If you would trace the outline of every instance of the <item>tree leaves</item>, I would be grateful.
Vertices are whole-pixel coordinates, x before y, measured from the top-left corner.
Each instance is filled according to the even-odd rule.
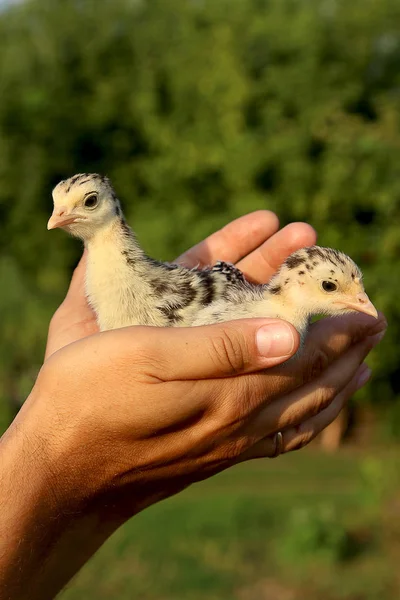
[[[127,214],[145,249],[157,257],[169,260],[228,220],[256,208],[276,209],[283,224],[292,220],[308,220],[319,230],[321,244],[336,246],[350,254],[364,268],[366,286],[376,305],[388,312],[392,332],[375,359],[378,377],[397,377],[396,339],[400,329],[396,275],[400,253],[398,230],[400,183],[398,168],[400,155],[398,71],[400,14],[397,0],[356,0],[352,2],[273,0],[215,0],[163,2],[159,0],[63,0],[30,0],[0,12],[0,248],[3,256],[12,257],[13,267],[23,285],[24,306],[12,300],[20,289],[8,270],[2,270],[2,285],[16,293],[3,295],[2,303],[7,319],[7,331],[16,331],[14,347],[10,348],[10,336],[1,340],[10,368],[42,359],[34,344],[43,347],[48,319],[64,291],[81,246],[61,233],[47,234],[46,223],[51,210],[51,187],[74,172],[101,171],[112,177]],[[28,315],[40,305],[40,316],[23,320],[28,342],[19,333],[22,311]]]

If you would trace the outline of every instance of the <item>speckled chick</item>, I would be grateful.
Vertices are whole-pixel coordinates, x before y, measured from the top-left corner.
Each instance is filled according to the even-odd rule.
[[[235,319],[254,317],[270,317],[283,319],[293,324],[304,341],[310,321],[316,315],[336,316],[347,312],[356,311],[377,317],[377,311],[365,292],[360,269],[350,257],[334,249],[314,246],[301,249],[289,256],[269,283],[265,285],[254,285],[244,282],[229,287],[226,291],[224,297],[213,302],[199,311],[192,324],[197,325],[205,325]]]

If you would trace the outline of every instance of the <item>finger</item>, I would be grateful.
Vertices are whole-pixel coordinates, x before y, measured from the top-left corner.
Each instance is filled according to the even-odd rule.
[[[260,283],[266,283],[289,255],[298,249],[316,244],[316,231],[309,225],[305,223],[291,223],[276,233],[247,256],[238,262],[236,265],[245,274],[248,279]]]
[[[128,350],[137,369],[139,365],[150,375],[163,381],[184,380],[193,380],[224,377],[228,377],[271,367],[286,360],[295,353],[299,344],[299,335],[293,326],[284,321],[273,319],[258,319],[254,318],[195,328],[170,328],[138,327],[121,329],[116,337],[115,333],[109,335],[109,350],[114,343],[116,350],[123,348],[126,353]],[[111,332],[103,332],[103,336]]]
[[[371,372],[367,365],[362,365],[353,378],[343,390],[339,393],[331,404],[321,412],[299,426],[284,432],[284,451],[287,452],[299,449],[308,444],[328,426],[335,420],[347,402],[354,394],[359,389],[365,385],[370,378]]]
[[[75,323],[95,322],[95,314],[87,301],[85,293],[85,278],[87,259],[86,249],[73,273],[69,287],[65,298],[53,317],[52,323],[62,321],[68,321],[71,325]]]
[[[70,284],[69,288],[66,295],[66,300],[72,300],[76,303],[83,304],[87,305],[84,286],[85,282],[85,275],[87,263],[87,252],[86,247],[78,264],[73,273]]]
[[[220,260],[226,261],[234,263],[250,253],[257,248],[277,231],[279,227],[279,222],[277,217],[273,212],[265,210],[260,210],[241,217],[233,221],[198,244],[177,258],[175,262],[190,267],[211,265]]]
[[[262,431],[267,435],[275,431],[281,430],[299,425],[324,410],[352,380],[371,349],[373,342],[368,339],[353,346],[318,377],[309,383],[277,399],[262,410],[257,418],[252,424],[252,433]]]
[[[64,300],[52,317],[49,327],[49,331],[45,353],[45,360],[61,348],[73,342],[98,332],[98,327],[95,314],[87,302],[84,289],[84,282],[86,267],[86,253],[85,251],[78,265],[74,271],[68,291]]]
[[[310,328],[303,351],[293,367],[297,375],[301,375],[301,383],[309,381],[315,377],[334,361],[352,345],[357,343],[367,337],[382,333],[386,330],[387,323],[383,314],[379,315],[378,319],[359,313],[351,313],[340,317],[323,319],[313,324]]]
[[[347,315],[342,319],[325,319],[316,324],[317,331],[314,337],[308,336],[305,347],[291,360],[284,364],[280,364],[267,370],[244,375],[240,378],[241,396],[245,405],[242,408],[242,412],[257,410],[261,407],[263,398],[268,398],[270,403],[302,386],[317,379],[329,366],[342,357],[347,360],[347,352],[357,343],[363,340],[366,348],[371,349],[380,341],[372,336],[379,335],[378,330],[384,331],[386,322],[382,317],[379,327],[374,319],[360,318],[356,315]],[[229,400],[232,391],[228,381],[219,388],[220,396],[217,401],[221,411]],[[330,322],[324,324],[324,320]],[[326,334],[325,338],[322,333]]]
[[[282,453],[284,453],[302,448],[313,440],[318,434],[335,420],[346,403],[356,391],[366,384],[370,377],[371,373],[369,369],[366,365],[361,365],[352,379],[326,408],[297,427],[293,427],[282,431]],[[261,440],[248,449],[239,457],[238,462],[242,462],[257,458],[274,457],[276,450],[276,439],[275,434],[279,429],[267,437]]]

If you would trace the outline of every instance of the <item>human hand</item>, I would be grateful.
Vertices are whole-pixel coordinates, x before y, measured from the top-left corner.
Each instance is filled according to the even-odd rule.
[[[57,496],[72,494],[74,499],[89,498],[105,506],[111,501],[116,511],[126,518],[152,502],[242,460],[275,454],[275,433],[283,431],[283,452],[299,448],[307,443],[335,418],[345,402],[369,378],[369,370],[361,363],[378,339],[370,337],[384,329],[384,320],[376,321],[362,315],[350,316],[341,319],[321,321],[313,326],[300,358],[285,365],[275,367],[294,353],[298,346],[298,333],[289,324],[271,319],[252,319],[199,328],[156,328],[136,327],[101,333],[72,344],[50,357],[43,366],[31,396],[25,404],[17,420],[36,423],[35,437],[43,442],[42,455],[50,466],[50,473],[56,476]],[[69,489],[62,489],[65,479]],[[287,349],[280,347],[286,339]],[[277,326],[278,338],[273,334]]]
[[[218,260],[222,260],[234,263],[244,272],[248,279],[257,282],[266,282],[290,253],[302,247],[315,244],[316,235],[312,227],[304,223],[293,223],[279,230],[279,221],[275,214],[267,210],[254,212],[237,219],[207,238],[179,257],[176,262],[189,267],[211,265]],[[46,359],[56,351],[68,344],[98,332],[95,314],[87,302],[84,290],[85,253],[75,271],[66,298],[55,313],[50,323],[46,354]]]
[[[303,352],[302,360],[296,360],[297,376],[298,381],[294,388],[314,378],[313,394],[317,389],[320,382],[316,375],[329,365],[337,356],[329,354],[329,339],[342,335],[346,344],[339,349],[334,347],[335,352],[343,353],[355,341],[356,330],[352,330],[352,324],[357,323],[355,316],[352,321],[347,319],[323,322],[312,327],[307,351]],[[291,253],[296,246],[313,243],[314,231],[305,224],[292,224],[280,232],[275,234],[265,243],[239,262],[238,266],[255,279],[263,273],[268,277],[282,261],[286,253]],[[207,239],[178,260],[189,264],[191,260],[201,264],[207,264],[214,253],[224,259],[236,260],[248,250],[250,240],[240,228],[245,226],[245,232],[249,233],[247,216],[241,219]],[[319,427],[309,426],[307,415],[296,414],[295,423],[298,434],[300,426],[303,432],[308,431],[304,444],[330,422],[338,412],[337,408],[343,404],[337,400],[326,414],[318,416]],[[83,292],[83,263],[76,272],[63,308],[74,311],[77,307],[76,298],[83,300],[82,308],[88,309]],[[54,335],[49,336],[49,355],[56,349],[60,339],[58,326]],[[228,234],[228,240],[233,235],[242,242],[239,246],[225,251],[231,255],[224,254]],[[288,376],[287,368],[283,368],[276,376],[278,383],[286,380]],[[275,229],[278,225],[271,214],[267,213],[271,228]],[[341,396],[343,402],[350,394],[349,389],[354,390],[354,384]],[[67,335],[71,334],[74,324],[69,321]],[[356,376],[369,373],[363,366]],[[304,391],[301,387],[297,399],[301,402]],[[293,351],[274,363],[286,360],[294,351]],[[84,321],[77,324],[80,329],[87,323]],[[271,367],[274,362],[270,360],[264,367]],[[95,329],[84,334],[95,333]],[[286,449],[290,450],[292,445],[288,444]],[[323,390],[319,390],[318,394],[323,395]],[[271,448],[271,438],[267,442]],[[292,331],[295,340],[297,333]],[[361,327],[361,335],[365,335]],[[377,327],[382,327],[382,321]],[[337,394],[336,387],[333,395]],[[60,345],[65,344],[65,339]]]
[[[379,339],[386,324],[382,318],[378,322],[361,315],[350,315],[342,319],[320,321],[312,327],[306,345],[298,359],[275,367],[295,352],[298,346],[298,334],[289,324],[269,319],[252,319],[205,327],[183,329],[138,327],[100,333],[69,345],[51,356],[43,366],[31,395],[2,439],[0,458],[2,463],[0,537],[0,596],[22,599],[39,600],[51,599],[116,528],[129,517],[149,505],[234,464],[257,457],[275,456],[277,431],[283,432],[282,452],[286,452],[303,446],[334,419],[347,399],[368,380],[369,372],[362,361]]]

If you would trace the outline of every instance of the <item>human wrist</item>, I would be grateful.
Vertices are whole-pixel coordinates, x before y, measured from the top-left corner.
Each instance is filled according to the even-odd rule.
[[[148,480],[145,474],[127,485],[119,481],[118,464],[109,464],[105,458],[110,450],[102,447],[103,440],[90,434],[93,424],[88,425],[87,415],[78,409],[69,419],[67,414],[62,416],[52,408],[57,404],[57,399],[52,397],[46,385],[36,385],[13,423],[0,442],[0,461],[3,452],[7,462],[7,472],[15,472],[21,482],[21,488],[29,488],[26,498],[31,512],[35,509],[46,518],[56,514],[61,528],[63,521],[68,527],[69,516],[83,516],[109,522],[108,528],[116,528],[129,518],[154,503],[170,495],[169,489],[165,490],[163,484]],[[128,509],[123,501],[129,495]]]
[[[41,524],[55,518],[53,532],[61,530],[68,522],[71,512],[79,510],[77,500],[71,505],[71,496],[66,493],[66,486],[61,484],[61,479],[57,473],[51,460],[51,453],[40,428],[37,427],[37,419],[29,405],[30,397],[20,413],[0,440],[0,461],[1,465],[0,494],[3,515],[8,517],[0,522],[0,527],[4,527],[5,531],[0,536],[0,540],[12,541],[13,536],[22,540],[26,538],[25,531],[29,532],[32,528],[40,529]]]
[[[35,399],[30,397],[18,416],[0,441],[0,505],[2,509],[0,517],[0,597],[21,600],[27,598],[31,600],[53,598],[58,592],[116,528],[119,523],[106,522],[95,510],[88,510],[83,501],[83,494],[76,494],[77,482],[68,486],[68,476],[56,464],[57,455],[53,454],[51,443],[44,447],[45,425],[42,419],[41,428],[33,404]]]
[[[59,537],[64,525],[63,512],[56,506],[54,488],[40,458],[40,446],[24,424],[20,427],[18,422],[14,422],[0,440],[0,457],[1,467],[0,490],[0,504],[2,508],[0,522],[0,598],[25,598],[24,586],[28,585],[33,598],[36,598],[33,592],[41,565],[46,562],[50,548]],[[59,513],[61,518],[57,519]],[[51,528],[47,527],[51,523]]]
[[[67,478],[67,473],[63,474],[61,466],[57,464],[58,454],[54,453],[54,447],[52,443],[54,436],[54,423],[51,427],[49,420],[37,410],[37,394],[33,391],[24,404],[16,418],[0,440],[0,455],[4,477],[10,477],[10,485],[17,485],[25,491],[25,496],[21,498],[21,502],[29,501],[40,510],[41,506],[45,512],[61,512],[63,504],[69,504],[68,489],[63,480]],[[76,506],[78,499],[74,499]]]

